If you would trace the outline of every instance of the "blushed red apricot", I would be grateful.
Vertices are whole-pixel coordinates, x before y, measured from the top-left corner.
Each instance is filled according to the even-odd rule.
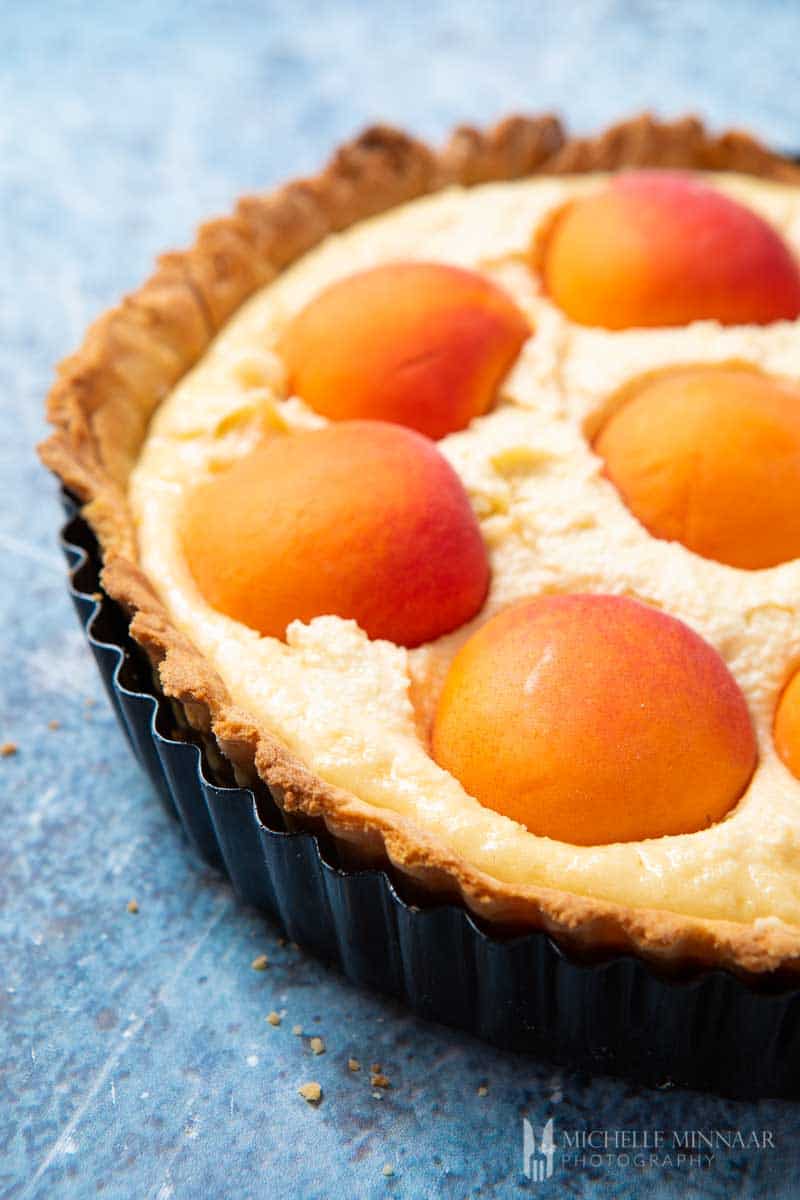
[[[568,204],[557,217],[542,246],[542,273],[547,292],[568,317],[579,324],[616,330],[634,327],[675,326],[712,318],[725,325],[764,324],[783,319],[794,320],[800,313],[800,268],[778,232],[755,212],[690,176],[662,171],[622,173],[607,187]]]
[[[597,845],[694,832],[719,821],[743,793],[756,764],[756,744],[744,696],[718,653],[683,622],[632,599],[607,595],[572,594],[549,596],[515,605],[487,622],[465,643],[451,664],[432,729],[432,755],[482,804],[516,820],[536,834],[580,845]]]
[[[412,647],[451,631],[473,617],[484,601],[489,579],[487,551],[469,500],[456,473],[428,438],[385,422],[342,422],[318,430],[271,438],[212,480],[199,485],[188,499],[182,530],[185,556],[198,588],[211,606],[266,635],[283,638],[289,622],[327,614],[355,619],[368,635]]]
[[[791,679],[781,695],[776,714],[773,733],[775,745],[779,755],[793,775],[800,780],[800,670]]]
[[[605,461],[605,471],[634,515],[655,537],[678,541],[697,554],[738,568],[763,569],[800,556],[800,387],[743,366],[702,366],[669,372],[644,383],[611,418],[594,443],[596,451]]]
[[[316,411],[333,420],[369,418],[399,423],[436,439],[462,428],[493,405],[499,384],[510,369],[530,331],[526,319],[508,295],[487,278],[475,272],[443,264],[411,261],[390,263],[354,274],[330,285],[293,318],[278,346],[287,368],[290,389]]]

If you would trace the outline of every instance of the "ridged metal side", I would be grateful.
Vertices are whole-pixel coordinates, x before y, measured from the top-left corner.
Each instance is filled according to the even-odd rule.
[[[381,870],[344,870],[337,864],[335,845],[314,833],[289,831],[271,796],[232,786],[223,763],[211,765],[207,753],[155,685],[147,660],[129,637],[123,612],[99,590],[99,563],[93,534],[65,495],[68,518],[61,541],[69,566],[71,595],[114,708],[133,751],[168,810],[178,817],[193,847],[208,862],[226,871],[240,899],[277,917],[292,940],[339,967],[354,983],[396,995],[421,1016],[462,1028],[499,1046],[532,1053],[577,1067],[622,1075],[650,1085],[676,1084],[733,1095],[800,1097],[800,989],[775,981],[758,989],[724,971],[710,971],[677,981],[663,978],[634,956],[622,955],[591,963],[576,960],[542,932],[504,940],[484,932],[464,908],[447,903],[421,907],[402,898],[403,885]]]

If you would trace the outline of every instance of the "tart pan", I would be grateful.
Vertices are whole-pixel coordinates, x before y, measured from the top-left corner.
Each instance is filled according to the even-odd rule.
[[[60,537],[69,568],[70,593],[118,719],[137,760],[201,857],[228,875],[241,902],[263,910],[280,923],[289,938],[342,971],[352,983],[396,996],[418,1015],[462,1029],[504,1049],[527,1052],[575,1068],[620,1075],[651,1086],[678,1085],[735,1096],[800,1098],[800,987],[779,975],[753,981],[720,969],[666,976],[629,953],[590,958],[563,949],[545,932],[490,934],[461,905],[427,902],[410,893],[408,883],[384,869],[348,869],[325,830],[295,829],[262,783],[258,790],[235,786],[230,765],[188,726],[178,706],[164,696],[143,651],[129,638],[127,618],[117,603],[101,592],[98,544],[72,496],[63,492],[67,520]]]

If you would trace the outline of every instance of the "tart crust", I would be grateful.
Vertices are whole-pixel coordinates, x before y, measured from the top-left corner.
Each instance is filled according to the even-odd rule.
[[[302,821],[323,822],[354,864],[391,865],[429,894],[463,901],[475,915],[502,927],[543,928],[571,947],[589,951],[630,950],[663,966],[725,966],[745,973],[800,972],[800,929],[770,919],[747,923],[690,917],[656,909],[632,907],[536,885],[509,886],[476,869],[406,819],[373,806],[320,780],[271,733],[234,705],[223,682],[205,658],[175,626],[137,562],[136,537],[125,491],[154,409],[203,354],[213,337],[243,301],[330,233],[450,184],[469,185],[541,174],[568,174],[644,165],[740,173],[800,184],[800,167],[740,132],[711,135],[695,116],[665,124],[646,114],[613,126],[594,138],[569,138],[558,118],[511,116],[484,132],[465,126],[456,129],[440,152],[386,125],[373,127],[339,149],[319,175],[287,184],[270,193],[242,198],[233,215],[203,224],[191,250],[161,256],[154,276],[94,324],[77,352],[62,362],[48,400],[48,416],[55,430],[39,449],[43,461],[83,503],[82,513],[98,537],[104,561],[103,587],[131,615],[131,635],[143,646],[156,669],[165,694],[180,703],[192,728],[214,737],[243,785],[262,779],[283,809]]]

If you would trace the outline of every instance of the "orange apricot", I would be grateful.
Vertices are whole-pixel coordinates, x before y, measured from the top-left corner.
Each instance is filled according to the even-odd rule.
[[[755,212],[688,175],[662,171],[622,173],[605,188],[566,205],[545,237],[541,250],[541,265],[546,291],[570,319],[580,324],[615,330],[637,327],[683,325],[703,318],[727,324],[764,324],[800,315],[800,268],[778,232]]]
[[[608,595],[571,594],[528,600],[500,613],[471,636],[451,662],[432,728],[432,754],[480,803],[518,821],[535,834],[579,845],[599,845],[694,832],[722,819],[744,791],[756,764],[756,744],[744,696],[718,653],[681,621],[632,599]]]
[[[390,263],[354,274],[330,285],[297,314],[286,329],[279,348],[287,368],[290,389],[316,411],[333,420],[371,418],[402,424],[436,439],[460,429],[492,407],[498,387],[530,332],[526,319],[507,294],[487,278],[475,272],[443,264],[411,261]]]
[[[385,638],[409,647],[434,639],[468,621],[484,603],[489,577],[487,553],[476,518],[457,474],[430,441],[414,432],[383,422],[357,421],[269,439],[218,476],[197,486],[187,501],[182,530],[185,558],[200,591],[211,606],[267,635],[283,638],[289,622],[327,614],[355,619],[371,638]]]
[[[775,746],[780,757],[794,776],[800,779],[800,670],[791,679],[781,695],[776,713],[773,732]]]
[[[605,470],[631,511],[655,537],[678,541],[696,554],[736,567],[751,569],[766,568],[800,556],[800,387],[743,366],[703,366],[665,373],[643,384],[611,418],[595,440],[595,450],[605,461]]]

